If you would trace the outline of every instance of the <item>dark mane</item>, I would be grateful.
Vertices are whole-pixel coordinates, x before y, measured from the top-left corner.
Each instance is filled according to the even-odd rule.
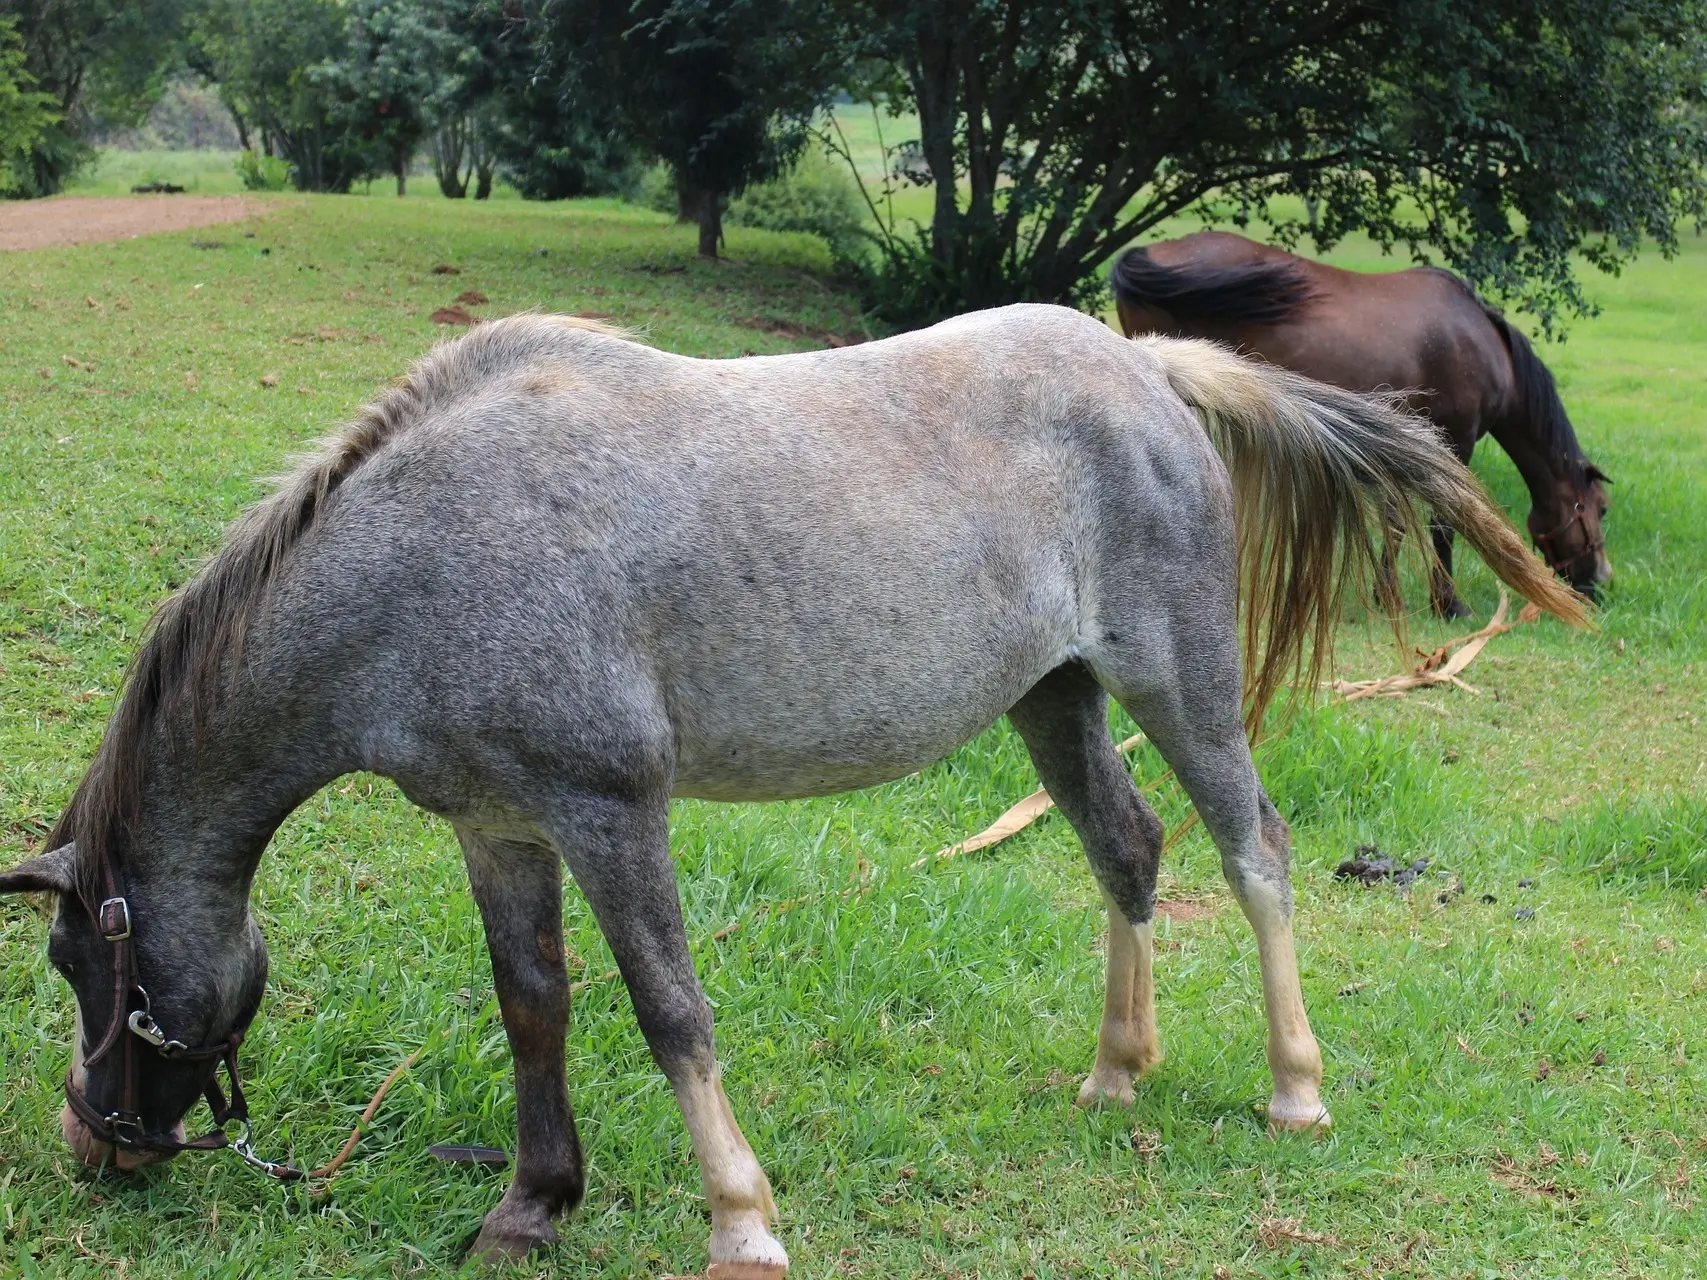
[[[273,581],[301,539],[349,476],[430,410],[448,402],[494,376],[561,349],[565,335],[579,329],[626,337],[618,330],[579,318],[529,315],[491,323],[432,351],[335,435],[304,456],[270,495],[251,508],[233,525],[218,553],[156,611],[126,675],[123,696],[87,773],[50,836],[48,849],[76,841],[79,891],[88,906],[106,896],[102,869],[109,859],[122,861],[127,835],[139,817],[148,749],[155,725],[162,715],[188,715],[195,736],[231,700],[245,638],[270,596]]]
[[[1535,353],[1527,336],[1509,321],[1501,310],[1482,299],[1467,281],[1453,272],[1437,267],[1420,268],[1449,279],[1471,299],[1488,319],[1507,347],[1513,368],[1519,408],[1537,441],[1554,457],[1579,470],[1587,464],[1551,372]]]
[[[1134,248],[1121,255],[1111,270],[1110,282],[1118,301],[1150,306],[1182,318],[1202,318],[1274,325],[1289,319],[1318,295],[1301,265],[1283,260],[1213,267],[1188,263],[1168,268],[1154,262],[1146,249]]]

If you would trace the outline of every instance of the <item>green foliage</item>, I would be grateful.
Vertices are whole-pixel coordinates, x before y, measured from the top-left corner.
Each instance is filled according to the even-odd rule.
[[[233,167],[246,191],[281,191],[291,184],[290,165],[281,158],[267,155],[252,149],[239,152],[233,163]]]
[[[964,308],[1032,298],[1086,304],[1101,288],[1095,277],[1115,250],[1186,210],[1238,224],[1261,219],[1287,244],[1308,233],[1322,250],[1356,229],[1420,255],[1435,251],[1480,290],[1530,309],[1547,325],[1588,305],[1571,269],[1574,255],[1613,270],[1648,236],[1670,252],[1678,219],[1707,214],[1707,141],[1696,106],[1707,89],[1707,16],[1698,0],[1447,0],[1423,6],[1370,6],[1358,0],[1167,5],[1148,0],[998,0],[969,6],[950,0],[849,0],[836,4],[864,91],[919,114],[919,136],[905,150],[934,192],[927,271],[914,241],[889,227],[886,273],[913,276],[875,299],[898,322],[923,321]],[[1308,219],[1285,197],[1306,197],[1317,216]]]
[[[25,65],[24,51],[17,35],[15,19],[0,16],[0,196],[13,196],[26,193],[30,179],[29,157],[44,132],[60,119],[51,96],[34,89],[35,80]]]
[[[191,18],[190,44],[195,65],[217,83],[248,142],[264,153],[281,155],[289,162],[293,184],[304,191],[347,191],[354,180],[385,168],[341,95],[338,77],[327,70],[350,52],[349,11],[339,0],[203,0]]]
[[[873,241],[867,211],[852,179],[817,148],[808,147],[781,175],[750,187],[730,202],[725,216],[730,223],[779,231],[810,233],[824,239],[835,261],[852,265],[861,264]],[[672,183],[664,211],[674,211],[675,190]]]
[[[772,0],[564,0],[545,7],[540,53],[568,113],[612,111],[625,139],[671,166],[684,209],[698,213],[701,254],[716,256],[725,202],[751,184],[776,174],[805,146],[808,122],[827,99],[844,55],[810,5],[777,4]]]
[[[174,59],[185,0],[0,0],[0,19],[10,19],[24,50],[23,68],[32,76],[34,91],[47,94],[58,118],[37,123],[26,149],[5,153],[6,181],[14,194],[33,197],[57,193],[94,155],[85,136],[96,123],[122,124],[139,122],[164,85],[163,70]]]

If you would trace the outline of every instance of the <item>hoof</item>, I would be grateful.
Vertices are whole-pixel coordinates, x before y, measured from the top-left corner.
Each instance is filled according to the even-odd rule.
[[[709,1245],[710,1264],[705,1280],[779,1280],[788,1272],[789,1260],[783,1247],[767,1230],[763,1214],[755,1212],[714,1228]]]
[[[542,1204],[512,1206],[501,1203],[485,1219],[480,1234],[469,1251],[468,1259],[483,1262],[497,1262],[524,1258],[535,1248],[558,1243],[559,1236]]]
[[[1455,598],[1449,601],[1443,602],[1438,601],[1434,602],[1434,610],[1438,617],[1449,620],[1462,620],[1474,617],[1473,611],[1460,600]]]
[[[779,1280],[786,1275],[788,1268],[786,1262],[778,1264],[764,1263],[731,1262],[711,1264],[706,1274],[706,1280]]]
[[[1332,1117],[1316,1096],[1286,1100],[1277,1096],[1269,1103],[1267,1122],[1271,1134],[1292,1132],[1323,1136],[1332,1128]]]
[[[559,1238],[554,1228],[542,1235],[517,1235],[493,1232],[484,1227],[467,1256],[468,1261],[494,1263],[524,1259],[534,1248],[557,1243]]]
[[[1075,1104],[1084,1109],[1099,1109],[1131,1106],[1135,1103],[1134,1072],[1120,1069],[1098,1069],[1081,1084]]]

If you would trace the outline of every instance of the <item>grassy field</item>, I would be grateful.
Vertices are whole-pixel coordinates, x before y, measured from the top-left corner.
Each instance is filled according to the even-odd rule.
[[[674,838],[690,932],[718,1018],[729,1096],[776,1189],[796,1277],[1686,1276],[1700,1274],[1707,1231],[1707,902],[1707,358],[1707,244],[1690,237],[1683,256],[1593,283],[1606,312],[1547,352],[1590,454],[1617,479],[1608,542],[1618,575],[1595,635],[1539,624],[1498,638],[1468,674],[1480,690],[1316,709],[1261,751],[1266,782],[1295,827],[1301,963],[1337,1126],[1326,1141],[1270,1140],[1252,1107],[1268,1096],[1254,946],[1200,831],[1169,855],[1157,965],[1166,1060],[1126,1113],[1082,1114],[1071,1101],[1092,1054],[1101,990],[1100,915],[1073,836],[1057,816],[988,854],[911,870],[912,861],[985,823],[1036,783],[1021,746],[1003,725],[922,775],[855,796],[760,807],[677,806]],[[428,315],[469,288],[490,296],[481,315],[537,307],[614,317],[671,350],[718,356],[780,351],[863,332],[812,241],[730,227],[730,264],[696,262],[690,229],[627,207],[281,197],[252,223],[124,243],[0,256],[0,864],[36,849],[92,753],[142,623],[289,452],[329,429],[439,336]],[[481,933],[452,834],[377,779],[354,777],[319,795],[285,824],[262,868],[254,906],[273,949],[272,991],[243,1052],[262,1145],[314,1164],[330,1156],[391,1066],[430,1042],[328,1193],[266,1185],[228,1156],[189,1156],[129,1183],[83,1175],[56,1133],[72,1003],[42,954],[47,919],[28,901],[0,899],[0,1273],[335,1277],[449,1272],[501,1189],[503,1173],[435,1163],[429,1142],[513,1142],[514,1099]],[[564,906],[577,981],[569,1074],[591,1167],[588,1198],[556,1249],[516,1268],[517,1275],[657,1278],[703,1267],[706,1219],[684,1132],[582,901]],[[1409,894],[1336,884],[1331,868],[1364,842],[1435,867]],[[1392,643],[1355,618],[1342,629],[1340,670],[1356,677],[1395,669]],[[1514,513],[1526,507],[1514,469],[1489,447],[1477,466]],[[863,874],[870,892],[769,913],[764,905],[846,887]],[[1468,566],[1463,587],[1485,616],[1495,596],[1486,572]],[[1412,639],[1428,647],[1450,633],[1419,617]],[[1160,789],[1164,817],[1184,816],[1178,794]]]

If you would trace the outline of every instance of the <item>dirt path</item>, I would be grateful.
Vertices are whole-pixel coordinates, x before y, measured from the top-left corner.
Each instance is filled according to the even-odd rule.
[[[34,249],[132,238],[243,219],[261,210],[260,203],[241,196],[142,195],[114,197],[66,197],[32,201],[0,202],[0,251]]]

